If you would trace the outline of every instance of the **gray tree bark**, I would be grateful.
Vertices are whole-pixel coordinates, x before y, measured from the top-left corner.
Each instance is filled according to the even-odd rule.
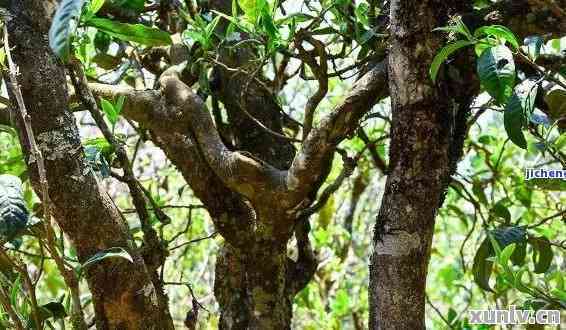
[[[134,263],[116,259],[96,264],[86,270],[86,278],[92,295],[97,329],[173,329],[173,324],[166,305],[160,298],[163,294],[152,283],[150,274],[129,233],[128,227],[117,208],[100,185],[85,159],[74,117],[68,110],[68,95],[66,85],[65,70],[52,53],[47,43],[47,34],[56,1],[23,0],[10,2],[7,25],[14,61],[19,68],[19,82],[37,142],[45,160],[49,192],[56,220],[75,248],[80,262],[84,262],[96,253],[108,248],[122,247],[132,255]],[[25,154],[32,183],[37,192],[41,191],[37,169],[30,157],[30,145],[23,134],[20,139]],[[17,118],[17,125],[23,133],[23,118]]]
[[[460,79],[449,81],[443,77],[435,86],[428,76],[430,62],[443,43],[442,34],[431,31],[436,27],[447,25],[449,15],[461,12],[467,5],[460,1],[419,1],[395,0],[390,2],[390,24],[391,40],[389,56],[389,82],[392,107],[392,123],[389,173],[380,210],[376,220],[373,242],[374,246],[370,267],[370,329],[425,329],[425,292],[426,278],[436,214],[444,199],[444,195],[461,153],[466,130],[466,119],[470,103],[477,90],[472,64],[453,67],[459,72]]]

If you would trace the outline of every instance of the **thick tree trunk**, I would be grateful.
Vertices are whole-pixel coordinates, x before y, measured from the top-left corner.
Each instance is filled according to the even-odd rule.
[[[247,329],[290,329],[292,314],[292,300],[298,290],[291,290],[293,283],[288,271],[290,265],[286,249],[286,242],[277,242],[270,240],[258,240],[252,245],[243,250],[238,250],[228,244],[224,245],[218,256],[215,277],[215,294],[220,306],[220,329],[240,330]]]
[[[21,0],[11,1],[7,24],[14,61],[19,68],[19,82],[35,136],[45,159],[49,192],[56,220],[75,248],[80,262],[84,262],[96,253],[111,247],[121,247],[129,251],[133,257],[134,263],[119,259],[97,263],[85,271],[92,297],[98,329],[173,329],[173,323],[166,306],[160,298],[161,294],[153,284],[143,259],[138,252],[124,220],[110,198],[101,187],[84,157],[79,135],[73,116],[68,110],[68,100],[65,71],[52,53],[47,43],[47,33],[56,1]],[[21,141],[29,166],[30,177],[36,191],[41,191],[36,166],[30,158],[30,145],[23,135]],[[18,117],[18,126],[22,132],[23,120]]]
[[[461,153],[469,104],[476,89],[471,69],[460,71],[461,80],[448,82],[444,79],[435,87],[428,76],[429,65],[442,43],[441,34],[432,32],[433,28],[446,25],[449,14],[459,12],[461,4],[457,1],[419,1],[395,0],[391,3],[391,46],[389,56],[389,74],[392,105],[392,124],[389,173],[382,202],[374,232],[374,251],[371,258],[370,271],[370,329],[425,329],[425,290],[427,270],[436,214],[444,199],[444,194]]]

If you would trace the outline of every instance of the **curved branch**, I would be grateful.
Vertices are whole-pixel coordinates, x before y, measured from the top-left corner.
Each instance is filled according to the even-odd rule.
[[[341,105],[336,108],[330,115],[324,118],[318,128],[313,128],[293,161],[286,178],[286,183],[291,204],[296,205],[306,198],[316,187],[316,183],[321,183],[328,173],[332,158],[338,144],[355,131],[360,118],[370,110],[378,100],[388,95],[387,64],[387,59],[376,65],[357,82]]]
[[[173,66],[162,74],[159,80],[161,91],[150,90],[138,91],[127,87],[111,86],[100,84],[88,84],[95,95],[109,97],[125,96],[126,100],[123,109],[123,115],[153,130],[158,135],[162,132],[173,132],[194,137],[206,162],[223,183],[230,188],[251,200],[255,200],[259,193],[276,189],[280,184],[282,175],[280,171],[271,166],[241,152],[235,152],[228,150],[222,141],[214,125],[211,117],[202,100],[192,89],[182,82],[179,76],[183,66]]]

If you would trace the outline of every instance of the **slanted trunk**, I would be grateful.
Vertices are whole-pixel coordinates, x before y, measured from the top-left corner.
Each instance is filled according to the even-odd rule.
[[[143,259],[138,252],[124,220],[115,205],[100,185],[84,157],[79,134],[73,115],[68,110],[65,70],[52,53],[47,43],[47,33],[56,1],[21,0],[10,2],[10,14],[6,16],[10,43],[15,64],[19,67],[19,82],[36,140],[44,156],[51,200],[57,222],[76,249],[79,261],[83,263],[97,252],[114,247],[121,247],[129,251],[133,258],[133,263],[120,259],[109,260],[93,265],[86,270],[86,278],[92,294],[97,329],[172,329],[173,325],[161,292],[154,285]],[[36,165],[30,158],[30,147],[26,137],[22,135],[21,141],[29,169],[31,180],[36,191],[41,191]],[[15,115],[20,131],[24,131],[22,117]]]
[[[373,241],[374,245],[370,268],[370,329],[425,329],[425,292],[426,278],[436,214],[443,201],[446,189],[461,153],[469,104],[477,88],[473,82],[472,64],[459,69],[460,81],[449,81],[443,79],[435,86],[429,78],[428,71],[432,59],[442,44],[442,34],[431,31],[436,27],[447,25],[448,15],[456,12],[464,5],[457,1],[416,1],[396,0],[391,2],[391,46],[389,56],[390,93],[392,102],[392,123],[389,172],[381,208],[377,217]]]

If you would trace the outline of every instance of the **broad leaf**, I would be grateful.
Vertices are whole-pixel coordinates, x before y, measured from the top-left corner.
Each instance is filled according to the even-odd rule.
[[[84,0],[63,0],[55,14],[49,31],[49,43],[52,50],[58,57],[64,61],[68,61],[70,54],[70,40],[79,17],[80,17],[82,7],[84,3]]]
[[[536,82],[530,79],[526,79],[518,85],[515,88],[512,96],[506,106],[504,113],[504,125],[508,136],[514,144],[524,149],[527,149],[527,143],[522,131],[522,129],[533,111],[538,88]]]
[[[29,218],[28,210],[27,210],[22,189],[22,183],[18,177],[11,175],[4,174],[0,176],[0,241],[3,242],[10,241],[13,239],[25,229]]]
[[[526,246],[527,246],[526,242],[522,242],[520,243],[516,243],[516,247],[510,259],[514,266],[515,265],[520,266],[524,264],[526,255]]]
[[[91,18],[84,24],[95,27],[111,36],[122,40],[135,42],[149,46],[157,46],[170,45],[172,42],[170,35],[166,32],[159,29],[150,27],[140,24],[130,24],[118,22],[109,19],[101,18]]]
[[[548,106],[548,114],[553,120],[557,120],[563,116],[566,116],[566,90],[559,87],[555,87],[549,91],[544,97],[544,101]]]
[[[506,46],[495,46],[484,51],[477,62],[477,71],[481,82],[486,91],[500,104],[504,104],[512,94],[516,75],[514,62],[512,53]]]
[[[533,252],[534,272],[539,274],[544,273],[549,269],[553,256],[553,252],[549,241],[546,237],[543,236],[536,238],[529,238],[529,242],[533,248]]]
[[[103,98],[101,98],[100,103],[102,108],[108,119],[112,125],[113,126],[115,125],[118,119],[118,114],[112,103],[107,100]]]
[[[489,26],[484,26],[479,28],[475,30],[474,35],[476,37],[489,36],[508,42],[515,50],[519,50],[519,43],[516,37],[511,30],[504,26],[500,25],[491,25]]]
[[[485,239],[481,244],[474,258],[472,269],[474,280],[478,286],[484,290],[489,291],[493,291],[489,285],[489,281],[492,271],[493,266],[493,262],[488,259],[494,255],[494,251],[490,242],[489,239]]]
[[[430,68],[429,73],[432,80],[434,82],[436,81],[437,75],[441,64],[446,61],[451,54],[458,50],[462,48],[474,44],[470,41],[459,40],[449,44],[445,46],[437,53],[432,62]]]

